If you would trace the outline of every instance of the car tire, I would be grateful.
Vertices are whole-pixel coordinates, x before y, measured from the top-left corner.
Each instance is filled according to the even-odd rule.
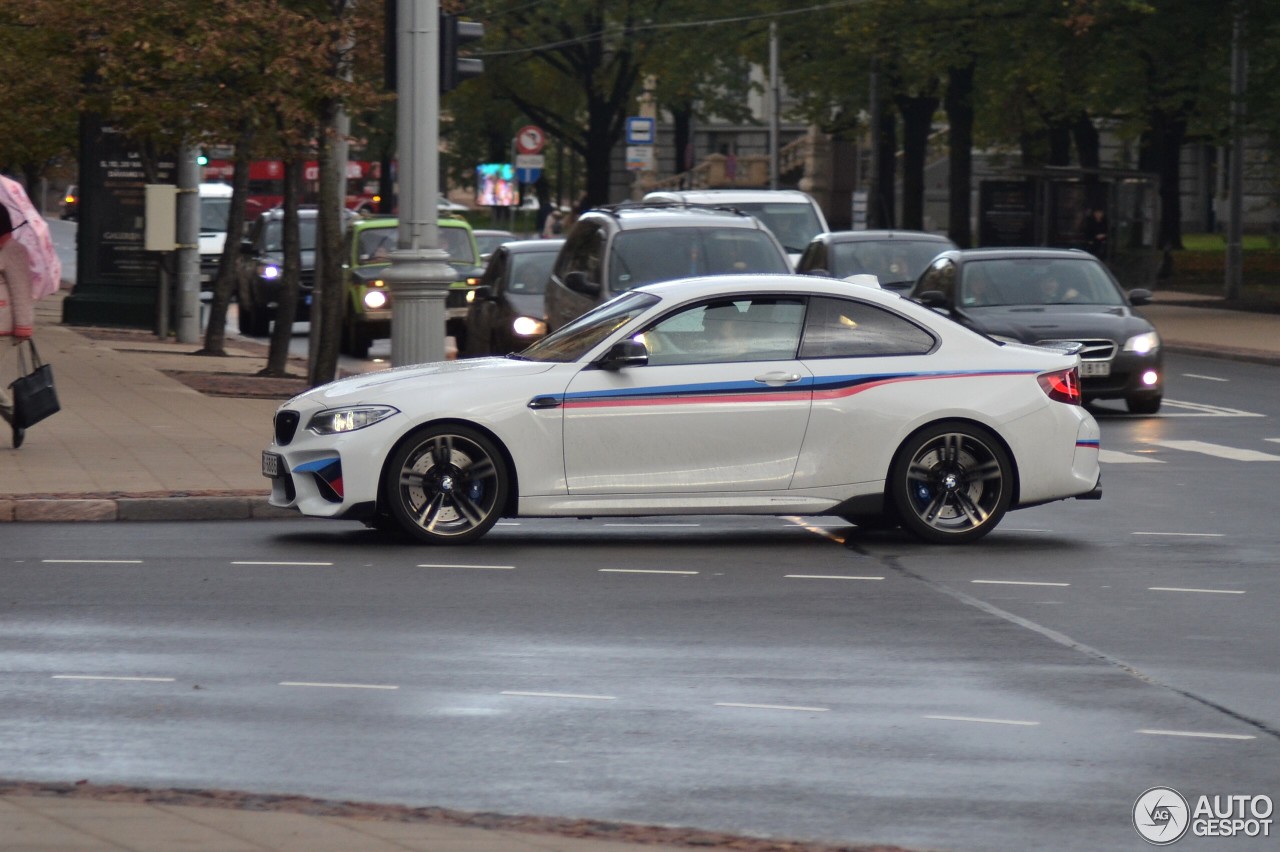
[[[454,423],[426,427],[410,435],[394,453],[386,470],[383,486],[384,501],[391,514],[408,534],[420,541],[433,544],[464,544],[480,538],[497,522],[506,505],[510,484],[510,477],[503,456],[491,440],[472,428]]]
[[[1154,395],[1133,395],[1126,397],[1126,407],[1131,414],[1152,415],[1158,413],[1162,403],[1162,394],[1156,394]]]
[[[964,543],[979,539],[996,527],[1010,506],[1014,479],[1012,463],[1002,445],[989,430],[972,423],[952,421],[938,423],[916,432],[900,447],[890,472],[890,496],[904,526],[919,538],[932,543]]]

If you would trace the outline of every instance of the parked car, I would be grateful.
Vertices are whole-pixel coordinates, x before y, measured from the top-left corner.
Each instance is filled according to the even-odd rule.
[[[702,209],[664,202],[638,203],[599,208],[583,213],[573,225],[558,256],[548,285],[547,310],[549,331],[557,329],[598,304],[642,284],[692,276],[725,273],[786,273],[792,270],[786,254],[771,232],[752,216],[734,211]]]
[[[672,201],[693,206],[731,209],[754,216],[772,231],[787,252],[794,269],[802,252],[815,236],[828,230],[828,225],[820,207],[812,197],[800,190],[749,190],[725,189],[710,190],[654,191],[643,196],[645,201]]]
[[[1156,414],[1162,403],[1164,381],[1161,341],[1155,328],[1132,309],[1151,301],[1149,289],[1123,291],[1103,262],[1081,250],[1014,248],[949,251],[937,256],[909,292],[910,298],[945,312],[960,323],[1004,342],[1038,344],[1082,343],[1080,373],[1084,401],[1123,397],[1130,413]]]
[[[895,293],[813,277],[748,274],[663,282],[627,291],[515,355],[428,364],[344,379],[303,393],[279,407],[261,468],[271,483],[271,504],[319,517],[360,520],[379,528],[398,526],[424,543],[474,542],[504,516],[559,517],[695,514],[832,515],[871,525],[899,523],[926,542],[971,542],[994,529],[1008,510],[1074,497],[1099,497],[1099,425],[1080,403],[1077,356],[1045,348],[1003,346]]]
[[[481,265],[487,264],[495,250],[502,245],[520,239],[513,233],[506,230],[480,229],[473,231],[480,257]]]
[[[284,259],[283,232],[283,209],[277,208],[261,213],[252,223],[242,242],[237,272],[237,294],[238,326],[240,333],[253,336],[266,336],[274,319],[281,291]],[[308,320],[315,278],[315,256],[317,225],[317,212],[313,207],[298,211],[301,253],[299,281],[300,289],[295,319],[302,322]]]
[[[564,240],[539,239],[508,242],[498,246],[487,266],[469,309],[466,321],[467,345],[462,354],[466,357],[520,351],[547,333],[545,295],[553,263]]]
[[[64,220],[69,220],[73,221],[78,220],[78,214],[80,199],[78,188],[76,184],[71,184],[65,190],[61,203],[61,209],[60,218]]]
[[[225,245],[231,203],[232,187],[222,183],[201,183],[198,188],[200,217],[199,244],[200,279],[202,289],[211,290],[216,279]]]
[[[869,230],[828,232],[815,236],[799,259],[795,269],[799,273],[828,276],[843,279],[865,274],[875,275],[883,288],[900,291],[909,290],[932,259],[942,252],[959,248],[945,236],[915,231]]]
[[[391,335],[392,295],[384,280],[398,237],[398,219],[390,217],[355,220],[348,229],[344,243],[343,258],[345,287],[343,322],[340,349],[345,354],[360,358],[367,357],[371,341]],[[438,220],[438,235],[456,276],[446,297],[446,334],[454,337],[460,350],[466,339],[466,317],[469,302],[483,272],[473,232],[464,219],[443,217]]]

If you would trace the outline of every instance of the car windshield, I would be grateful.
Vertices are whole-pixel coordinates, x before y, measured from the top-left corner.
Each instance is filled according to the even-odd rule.
[[[491,253],[505,243],[514,241],[517,238],[511,234],[481,234],[477,233],[475,236],[478,249],[482,255]]]
[[[200,232],[211,232],[226,233],[230,210],[231,198],[200,198]]]
[[[537,361],[569,363],[580,358],[612,333],[633,320],[659,301],[658,297],[645,293],[624,293],[586,313],[560,329],[535,343],[519,354],[521,358]]]
[[[394,226],[364,228],[359,232],[358,239],[357,257],[360,263],[381,263],[390,261],[390,253],[395,249],[398,236],[398,228]]]
[[[615,237],[608,271],[610,290],[619,292],[650,283],[702,275],[736,273],[790,273],[789,264],[766,233],[758,229],[738,227],[730,228],[701,227],[697,228],[654,228],[622,232]]]
[[[882,285],[915,281],[925,269],[933,258],[949,247],[946,243],[895,238],[890,240],[838,242],[832,244],[830,250],[830,271],[835,278],[845,278],[858,274],[875,274]]]
[[[732,202],[732,208],[755,217],[770,230],[787,251],[793,253],[802,252],[815,235],[825,232],[812,206],[807,203],[780,203],[774,202],[752,203]]]
[[[512,294],[527,295],[545,295],[547,285],[557,254],[553,251],[515,253],[509,256],[509,279],[507,283],[507,291]]]
[[[283,218],[272,218],[266,224],[263,242],[263,250],[267,252],[283,252]],[[313,251],[316,246],[316,216],[299,217],[300,246],[302,251]]]
[[[448,254],[450,263],[462,265],[475,265],[477,261],[473,249],[470,231],[464,228],[457,228],[440,226],[438,229],[440,245]]]
[[[964,264],[959,302],[966,307],[981,307],[1019,305],[1087,305],[1120,306],[1125,304],[1123,294],[1103,265],[1092,258],[1084,257],[1078,259],[1010,258],[968,261]]]

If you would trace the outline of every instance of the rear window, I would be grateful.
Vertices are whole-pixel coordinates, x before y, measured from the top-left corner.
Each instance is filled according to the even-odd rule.
[[[756,229],[704,227],[671,229],[659,228],[622,232],[615,237],[610,254],[608,274],[610,289],[615,292],[624,291],[644,284],[702,275],[742,273],[791,273],[789,265],[767,233]]]
[[[557,252],[529,252],[509,255],[511,269],[507,292],[524,295],[544,295]]]
[[[882,241],[860,241],[836,243],[831,246],[831,271],[834,277],[845,278],[857,274],[875,274],[882,285],[893,283],[914,282],[925,269],[933,258],[950,247],[945,243],[894,238]]]

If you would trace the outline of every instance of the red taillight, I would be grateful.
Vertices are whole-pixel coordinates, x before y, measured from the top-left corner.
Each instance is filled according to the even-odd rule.
[[[1047,395],[1053,400],[1076,405],[1082,404],[1079,375],[1077,366],[1068,369],[1042,374],[1037,377],[1039,384]]]

